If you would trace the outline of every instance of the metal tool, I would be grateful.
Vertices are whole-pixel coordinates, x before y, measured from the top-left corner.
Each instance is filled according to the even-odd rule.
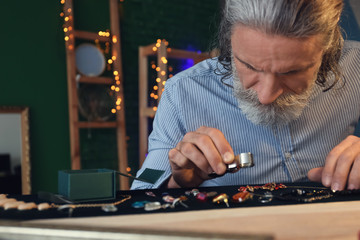
[[[235,156],[234,161],[233,163],[227,165],[227,168],[224,174],[220,175],[215,172],[208,174],[209,177],[213,178],[222,176],[226,174],[227,173],[233,173],[237,172],[240,168],[247,168],[252,167],[254,166],[254,162],[252,153],[248,152],[246,153],[240,153],[240,154]]]

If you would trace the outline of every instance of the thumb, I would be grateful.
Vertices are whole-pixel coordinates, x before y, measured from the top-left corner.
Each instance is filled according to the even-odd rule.
[[[317,182],[322,182],[322,173],[324,168],[322,167],[318,167],[320,168],[314,168],[308,171],[308,174],[307,174],[310,181]]]

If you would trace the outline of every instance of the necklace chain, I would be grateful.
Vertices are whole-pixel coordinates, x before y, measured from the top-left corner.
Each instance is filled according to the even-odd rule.
[[[53,208],[60,208],[58,209],[65,208],[73,208],[71,209],[80,208],[91,208],[107,206],[111,205],[114,206],[120,205],[122,203],[130,199],[131,199],[131,195],[123,195],[121,196],[125,198],[116,202],[110,203],[102,203],[84,204],[67,204],[63,205],[53,204],[55,203],[51,204],[52,209]]]

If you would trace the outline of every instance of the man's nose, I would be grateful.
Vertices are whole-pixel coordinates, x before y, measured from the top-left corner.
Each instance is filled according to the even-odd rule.
[[[284,91],[283,92],[283,88],[281,85],[281,81],[277,78],[275,74],[269,73],[264,73],[261,77],[263,78],[260,80],[261,84],[259,89],[257,92],[258,98],[260,102],[261,103],[265,105],[273,103]]]

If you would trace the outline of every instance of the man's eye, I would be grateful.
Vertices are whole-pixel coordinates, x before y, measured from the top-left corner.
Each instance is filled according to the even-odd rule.
[[[246,68],[250,69],[251,70],[256,70],[251,66],[246,64],[246,66],[245,64]]]
[[[246,64],[244,64],[246,68],[252,71],[257,72],[261,72],[250,65]]]

